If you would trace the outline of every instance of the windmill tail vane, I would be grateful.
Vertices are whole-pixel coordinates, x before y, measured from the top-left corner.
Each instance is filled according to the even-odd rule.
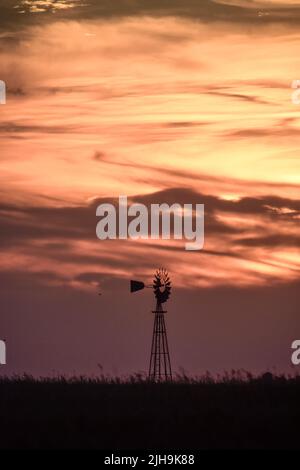
[[[153,290],[156,301],[156,309],[151,313],[154,313],[154,322],[152,338],[149,371],[148,375],[150,380],[157,382],[164,381],[172,381],[172,373],[170,357],[164,315],[167,311],[163,309],[163,304],[166,303],[170,296],[171,292],[171,283],[169,275],[166,269],[160,268],[155,272],[153,281],[151,285],[147,286],[142,281],[130,280],[130,292],[134,293],[145,288],[152,288]]]
[[[130,283],[130,292],[132,293],[141,290],[145,288],[145,284],[143,282],[134,280],[131,280]]]

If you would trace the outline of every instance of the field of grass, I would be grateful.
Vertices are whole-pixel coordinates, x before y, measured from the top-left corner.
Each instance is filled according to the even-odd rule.
[[[172,383],[150,383],[136,376],[125,381],[105,378],[89,380],[85,378],[35,380],[29,377],[10,379],[0,379],[0,448],[28,448],[32,449],[47,448],[92,448],[118,450],[127,449],[170,449],[279,448],[300,448],[300,377],[274,377],[270,373],[258,378],[240,376],[233,374],[216,382],[208,376],[201,379],[178,378]]]

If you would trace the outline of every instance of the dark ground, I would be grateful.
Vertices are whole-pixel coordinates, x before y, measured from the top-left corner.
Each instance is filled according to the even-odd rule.
[[[250,378],[243,380],[230,376],[215,384],[210,378],[195,380],[181,379],[171,384],[155,384],[136,379],[130,379],[125,383],[115,380],[99,380],[75,379],[68,381],[64,379],[35,381],[28,377],[12,380],[0,379],[0,448],[59,448],[140,449],[171,449],[266,448],[271,449],[300,448],[300,378],[273,377],[267,374],[262,378]]]

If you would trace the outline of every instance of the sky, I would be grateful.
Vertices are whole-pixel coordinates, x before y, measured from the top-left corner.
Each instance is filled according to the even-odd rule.
[[[127,374],[147,370],[151,343],[153,296],[150,290],[129,294],[129,278],[150,282],[156,268],[162,265],[170,271],[173,287],[166,317],[173,369],[191,374],[218,373],[233,369],[295,373],[291,365],[291,343],[300,336],[299,302],[300,140],[300,105],[293,104],[291,83],[300,78],[298,51],[300,46],[300,1],[251,0],[117,0],[113,2],[90,0],[2,0],[0,8],[0,78],[7,84],[7,103],[0,106],[0,338],[7,341],[7,365],[0,368],[0,374],[67,375]],[[131,203],[205,203],[205,245],[202,251],[186,252],[182,240],[97,240],[96,235],[96,206],[102,202],[115,202],[120,195],[127,195]]]

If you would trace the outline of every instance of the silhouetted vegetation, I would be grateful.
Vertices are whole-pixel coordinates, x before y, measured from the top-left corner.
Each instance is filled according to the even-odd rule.
[[[94,448],[118,450],[127,449],[158,449],[265,448],[299,448],[300,404],[300,377],[276,377],[269,373],[257,378],[234,371],[215,381],[209,374],[201,378],[177,377],[173,383],[152,384],[139,375],[125,379],[111,378],[89,379],[84,377],[68,379],[64,378],[35,380],[28,376],[12,379],[0,378],[0,447],[5,448]]]

